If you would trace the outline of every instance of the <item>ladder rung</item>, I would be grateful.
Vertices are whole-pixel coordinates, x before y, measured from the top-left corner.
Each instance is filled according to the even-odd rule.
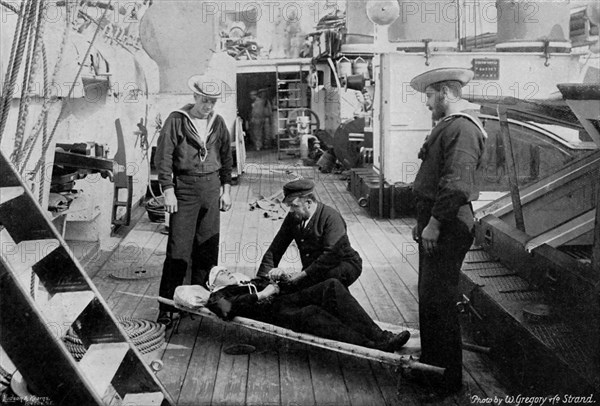
[[[16,244],[6,229],[0,230],[1,254],[5,261],[10,264],[11,268],[19,279],[26,271],[30,270],[33,266],[60,246],[59,241],[55,239],[25,240]]]
[[[122,395],[133,393],[124,403],[150,405],[173,406],[174,402],[120,328],[107,305],[101,298],[69,248],[59,236],[52,224],[45,208],[40,207],[17,171],[0,150],[0,287],[0,344],[32,388],[62,404],[124,406]],[[77,363],[61,339],[69,327],[73,328],[87,349],[81,361]],[[129,175],[125,189],[130,191],[133,178]],[[116,180],[116,191],[122,190]],[[122,132],[119,125],[117,131]]]
[[[156,405],[160,405],[164,398],[162,392],[151,392],[149,393],[137,393],[133,394],[129,393],[124,396],[123,401],[123,405],[138,405],[143,406]]]
[[[123,402],[122,398],[118,393],[114,387],[113,385],[109,385],[108,389],[103,395],[102,399],[102,403],[106,406],[123,406]]]
[[[47,324],[52,328],[58,338],[63,338],[66,334],[70,327],[89,304],[94,299],[95,295],[93,291],[80,291],[78,292],[69,292],[57,293],[51,296],[49,300],[45,300],[44,295],[39,294],[36,300],[36,304],[38,304]]]
[[[23,194],[24,192],[24,188],[20,186],[15,186],[11,187],[4,187],[0,188],[0,204],[2,204],[15,198]]]
[[[92,344],[87,350],[85,354],[79,363],[83,374],[87,377],[93,388],[98,396],[102,397],[108,388],[129,349],[129,343],[112,343]]]

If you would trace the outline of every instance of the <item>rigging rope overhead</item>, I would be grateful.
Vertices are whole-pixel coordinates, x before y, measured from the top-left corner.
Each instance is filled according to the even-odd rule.
[[[39,48],[44,26],[44,21],[43,14],[45,10],[45,5],[44,0],[32,0],[32,10],[29,20],[29,24],[28,41],[21,94],[21,100],[17,123],[17,129],[13,151],[12,161],[17,167],[21,160],[23,151],[23,141],[31,97],[30,95],[33,89],[33,80],[35,76],[40,58]],[[35,36],[32,34],[35,30]]]
[[[36,8],[31,6],[40,1],[44,4],[44,0],[33,0],[22,5],[20,10],[2,0],[0,0],[0,4],[19,15],[11,52],[11,60],[7,69],[7,74],[0,104],[0,142],[6,124],[16,80],[19,71],[26,42],[32,28],[31,20],[35,15]],[[39,137],[39,133],[43,128],[42,157],[45,157],[48,148],[53,139],[59,123],[65,111],[66,102],[62,103],[61,108],[49,136],[47,134],[47,127],[49,100],[48,81],[44,83],[44,100],[42,110],[27,140],[23,144],[23,135],[25,131],[25,125],[24,121],[27,114],[29,99],[23,106],[23,97],[21,101],[19,122],[13,155],[13,162],[18,163],[22,175],[31,156],[33,146]],[[70,18],[69,1],[66,1],[66,25],[52,79],[54,81],[61,64],[70,28]],[[101,28],[100,24],[96,22],[97,26],[90,43],[72,83],[76,83],[80,75],[86,60]],[[42,158],[31,172],[34,176],[45,162]],[[110,0],[104,10],[103,14],[98,21],[104,20],[113,0]],[[42,37],[43,29],[36,25],[37,39]],[[40,15],[38,23],[42,20],[43,7],[41,6],[37,9]],[[33,77],[26,72],[35,73],[29,70],[28,66],[30,62],[28,59],[25,77]],[[74,89],[73,85],[69,90],[66,100],[70,98]],[[27,155],[23,162],[19,162],[24,151],[27,151]],[[46,53],[45,48],[41,41],[42,54]],[[38,59],[37,52],[33,53],[36,62]],[[75,15],[79,12],[76,2]],[[34,64],[32,71],[36,69],[36,64]],[[28,54],[29,59],[32,54]]]
[[[22,55],[22,30],[26,14],[28,11],[29,3],[23,3],[19,12],[11,49],[10,57],[4,84],[0,106],[0,142],[1,142],[9,111],[17,75]]]
[[[98,24],[92,38],[86,51],[82,59],[78,70],[73,81],[73,86],[71,86],[67,95],[66,100],[69,100],[75,87],[74,83],[75,84],[79,78],[84,66],[84,64],[90,53],[94,43],[98,34],[101,30],[101,26],[102,25]],[[42,155],[45,155],[48,147],[53,139],[57,128],[60,121],[65,110],[66,102],[63,102],[59,113],[54,124],[51,132],[46,144],[42,146]],[[111,7],[112,0],[109,0],[104,11],[102,16],[99,21],[105,20],[107,12]],[[37,173],[41,166],[41,161],[38,161],[32,173]]]
[[[28,153],[23,163],[23,168],[25,168],[31,156],[33,146],[39,137],[40,131],[42,128],[44,132],[44,139],[48,140],[47,132],[48,110],[50,106],[50,102],[51,98],[49,92],[49,83],[54,83],[62,62],[65,47],[67,43],[71,29],[70,26],[70,7],[66,6],[66,11],[65,28],[63,32],[61,43],[59,48],[58,57],[53,72],[51,81],[45,82],[44,95],[44,99],[41,112],[25,144],[24,149],[28,151]],[[45,149],[43,146],[48,144],[44,140],[42,145],[43,151],[42,156],[46,156],[47,145]],[[45,53],[45,47],[42,47],[42,52]],[[31,172],[35,175],[37,171]],[[75,9],[75,13],[77,13],[77,9]]]
[[[19,21],[13,45],[14,62],[9,67],[2,100],[0,120],[0,140],[5,127],[15,84],[24,50],[24,43],[27,39],[27,32],[32,28],[29,24],[32,12],[32,4],[37,4],[37,0],[28,2],[24,9],[19,12]],[[30,158],[33,145],[38,138],[40,132],[47,122],[50,96],[45,83],[44,105],[37,121],[24,145],[22,137],[25,128],[21,127],[20,137],[15,144],[15,158],[21,158],[23,151],[27,151],[27,156],[23,162],[13,161],[19,163],[22,174]],[[70,28],[70,12],[67,1],[66,10],[66,26],[52,79],[54,81],[61,64]],[[49,136],[46,136],[42,146],[42,156],[45,156],[65,110],[66,103],[62,102],[60,111]],[[87,50],[82,60],[86,60],[100,29],[100,25],[98,24]],[[82,61],[78,70],[72,83],[76,83],[81,73],[84,64]],[[44,161],[40,159],[32,173],[34,174],[38,172]],[[111,1],[104,10],[100,22],[105,18],[110,6]],[[75,86],[71,86],[66,101],[72,94]],[[0,0],[3,6],[8,6],[4,1]],[[21,111],[27,107],[21,107]],[[79,12],[76,8],[75,13]],[[15,8],[8,7],[12,10]]]
[[[42,47],[43,70],[44,86],[44,104],[48,98],[49,91],[48,70],[47,53],[46,55],[45,47]],[[46,145],[48,136],[47,125],[48,114],[47,111],[44,111],[42,117],[42,134],[43,132],[42,141],[42,145]],[[42,204],[44,195],[46,174],[43,171],[42,174],[39,178],[40,180],[38,194],[38,202]],[[46,169],[46,158],[45,154],[41,156],[42,166],[42,171]],[[32,152],[28,152],[27,161],[31,153]],[[28,151],[30,151],[33,149],[31,145]],[[27,142],[25,147],[27,149]]]
[[[26,4],[24,14],[21,16],[22,20],[19,34],[18,35],[18,43],[14,60],[10,74],[10,94],[6,95],[3,108],[4,108],[3,114],[8,115],[16,82],[21,65],[23,56],[26,52],[26,47],[29,41],[29,37],[36,14],[36,0],[32,0]],[[26,64],[29,64],[30,53],[27,54]],[[19,113],[21,113],[22,103],[20,106]],[[25,70],[27,71],[27,66],[25,66]],[[26,73],[23,78],[26,78]],[[5,128],[2,125],[2,130]],[[15,141],[16,146],[17,141]]]

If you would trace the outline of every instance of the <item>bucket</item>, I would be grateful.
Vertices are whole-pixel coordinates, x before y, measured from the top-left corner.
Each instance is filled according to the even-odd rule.
[[[161,223],[165,222],[166,213],[164,205],[164,197],[160,196],[160,197],[151,199],[146,202],[146,210],[149,218],[151,222]]]
[[[352,75],[352,63],[348,58],[344,57],[341,57],[337,62],[337,68],[338,76],[341,77],[348,76]]]
[[[347,77],[346,80],[346,87],[349,89],[361,91],[364,89],[365,85],[365,78],[364,76],[360,74],[355,74],[357,75],[352,75]]]
[[[368,63],[366,60],[359,56],[354,60],[353,65],[353,73],[356,75],[362,75],[367,81],[370,77],[369,74]]]
[[[333,169],[335,165],[336,159],[334,155],[328,152],[324,152],[321,156],[317,162],[317,165],[320,171],[324,173],[330,173]]]

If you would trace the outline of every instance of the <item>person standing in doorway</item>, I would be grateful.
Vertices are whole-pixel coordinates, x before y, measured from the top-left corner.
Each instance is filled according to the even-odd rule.
[[[421,345],[421,362],[445,368],[444,378],[439,381],[429,379],[426,383],[433,386],[437,394],[445,396],[460,390],[462,386],[462,340],[456,305],[458,298],[458,284],[461,265],[473,241],[474,216],[471,202],[479,197],[478,185],[482,176],[484,151],[486,134],[478,119],[463,112],[468,104],[462,97],[462,89],[473,77],[473,71],[460,68],[441,68],[426,72],[414,78],[411,82],[412,88],[427,95],[426,105],[432,113],[432,120],[437,123],[428,137],[419,154],[422,163],[413,185],[417,206],[417,225],[413,230],[413,238],[419,243],[419,275],[418,284]]]
[[[223,118],[214,112],[214,107],[222,92],[223,81],[197,74],[189,79],[188,86],[193,93],[194,102],[172,112],[165,122],[158,140],[155,159],[159,182],[165,196],[165,209],[170,215],[167,249],[159,291],[161,297],[172,299],[176,287],[183,283],[187,269],[191,265],[191,284],[206,286],[210,269],[218,263],[220,220],[220,211],[228,211],[232,205],[230,194],[232,166],[230,135]],[[174,308],[160,302],[158,322],[170,326],[177,312]]]
[[[272,143],[270,133],[271,135],[271,124],[272,108],[265,89],[262,89],[258,91],[253,91],[249,94],[252,101],[251,120],[250,119],[251,135],[255,149],[255,150],[260,151],[263,147],[270,148]]]

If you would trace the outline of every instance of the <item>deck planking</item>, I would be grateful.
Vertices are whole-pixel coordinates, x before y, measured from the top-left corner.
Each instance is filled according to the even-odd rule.
[[[255,332],[210,319],[184,317],[176,332],[168,331],[166,347],[150,355],[162,359],[165,367],[157,374],[178,405],[410,405],[419,405],[422,390],[402,380],[393,368],[371,361],[362,360]],[[372,219],[356,203],[346,188],[346,182],[331,174],[321,174],[312,167],[301,167],[296,160],[276,161],[271,153],[249,154],[247,170],[232,189],[233,210],[222,214],[220,263],[231,269],[251,275],[257,270],[262,255],[281,224],[281,219],[264,216],[262,210],[249,211],[249,204],[260,196],[269,196],[279,191],[286,182],[299,176],[315,180],[319,199],[340,211],[347,223],[350,240],[363,259],[363,274],[350,290],[371,316],[382,321],[413,326],[418,324],[418,307],[416,287],[418,263],[410,232],[414,219]],[[159,308],[155,299],[158,291],[159,278],[131,281],[116,280],[108,275],[123,266],[142,267],[151,270],[162,268],[167,237],[160,233],[162,225],[150,223],[146,216],[142,217],[108,259],[103,258],[104,263],[90,263],[97,271],[92,279],[116,315],[154,319]],[[459,395],[437,403],[455,405],[470,404],[469,395],[475,394],[483,398],[497,396],[503,398],[507,393],[491,375],[488,367],[478,354],[465,355],[465,390]],[[246,355],[230,355],[223,352],[224,348],[237,342],[255,345],[257,351]],[[299,267],[299,259],[292,246],[281,265]]]
[[[210,319],[202,319],[194,321],[186,318],[185,322],[191,326],[198,325],[197,334],[194,341],[192,355],[187,367],[175,372],[179,374],[185,373],[181,390],[179,394],[178,405],[210,405],[212,401],[213,395],[215,389],[217,373],[221,352],[224,330],[225,326],[221,323],[216,322]],[[197,371],[203,371],[199,374]],[[187,352],[189,357],[189,349]]]
[[[280,368],[277,349],[278,346],[276,337],[270,336],[266,336],[254,331],[248,331],[249,335],[248,343],[256,348],[255,352],[251,353],[249,357],[247,391],[247,396],[246,403],[251,406],[270,405],[277,405],[281,404],[281,394],[279,386],[280,374]]]
[[[313,385],[313,376],[309,362],[308,351],[305,345],[298,343],[278,339],[278,347],[280,378],[280,383],[281,405],[289,406],[294,405],[316,405],[315,392]]]
[[[401,265],[404,261],[404,254],[402,250],[399,251],[397,242],[391,242],[387,232],[379,225],[388,221],[377,222],[371,218],[371,221],[358,221],[363,229],[359,241],[363,241],[368,237],[375,246],[377,251],[371,253],[382,258],[382,267],[381,272],[375,272],[383,286],[388,287],[387,293],[392,299],[403,316],[405,322],[410,322],[414,321],[414,314],[416,310],[414,306],[415,302],[415,297],[407,288],[402,277],[397,278],[392,271],[398,268],[398,259]],[[354,201],[350,201],[351,197],[344,190],[340,189],[340,185],[336,184],[337,189],[331,192],[336,193],[341,197],[336,200],[347,205],[353,215],[358,219],[365,215],[358,210],[362,210]],[[402,269],[410,274],[410,269]]]

